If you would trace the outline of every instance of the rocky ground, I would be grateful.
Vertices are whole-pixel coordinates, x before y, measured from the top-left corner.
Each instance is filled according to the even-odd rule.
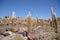
[[[57,40],[55,39],[56,37],[56,33],[52,32],[51,33],[47,32],[40,31],[39,33],[39,30],[37,30],[33,32],[37,32],[33,35],[32,34],[30,35],[29,35],[31,40]],[[11,32],[11,34],[7,36],[0,35],[0,40],[28,40],[26,36],[24,36],[21,34]],[[32,37],[30,36],[32,35]]]
[[[2,30],[2,32],[0,31],[0,40],[29,40],[30,39],[30,40],[56,40],[57,37],[57,35],[59,36],[58,34],[51,30],[50,28],[44,29],[44,28],[40,28],[39,27],[33,30],[32,32],[29,33],[28,34],[27,33],[25,33],[25,31],[21,33],[18,33],[18,31],[17,32],[13,32],[13,31],[5,31],[3,29],[1,29]],[[10,35],[7,35],[7,33]],[[3,33],[2,35],[1,33]],[[26,36],[26,34],[28,35]],[[3,36],[6,35],[6,36]],[[30,38],[28,39],[28,38]],[[48,30],[48,31],[47,31]],[[59,37],[60,38],[60,37]]]
[[[0,40],[27,40],[27,38],[22,36],[21,34],[13,33],[10,35],[6,36],[0,35]]]

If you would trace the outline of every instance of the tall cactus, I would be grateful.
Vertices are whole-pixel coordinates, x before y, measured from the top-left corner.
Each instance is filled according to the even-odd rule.
[[[27,16],[27,24],[28,32],[29,34],[32,30],[32,18],[30,12],[29,13]]]
[[[52,18],[52,25],[55,29],[56,31],[55,32],[57,33],[57,26],[58,28],[57,19],[56,14],[51,6],[51,10]]]
[[[52,18],[52,26],[54,27],[55,31],[55,33],[59,34],[58,33],[58,26],[56,14],[53,10],[53,8],[51,8]],[[59,39],[57,34],[56,40],[60,40]]]

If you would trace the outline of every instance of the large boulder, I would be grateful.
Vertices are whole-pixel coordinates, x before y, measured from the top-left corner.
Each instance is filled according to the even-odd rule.
[[[0,34],[2,34],[7,30],[5,28],[0,28]]]

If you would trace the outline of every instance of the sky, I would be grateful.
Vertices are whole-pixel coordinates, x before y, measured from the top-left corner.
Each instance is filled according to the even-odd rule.
[[[23,18],[26,18],[28,14],[28,12],[30,12],[32,17],[32,18],[36,18],[37,15],[39,17],[37,18],[42,18],[47,19],[51,17],[51,13],[50,8],[53,7],[53,8],[56,13],[57,17],[60,17],[60,0],[0,0],[0,18],[4,18],[4,17],[9,15],[10,16],[11,16],[13,11],[15,11],[15,15],[18,17],[19,16]]]

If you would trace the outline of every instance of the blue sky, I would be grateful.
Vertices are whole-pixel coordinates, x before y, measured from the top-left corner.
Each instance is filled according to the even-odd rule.
[[[16,16],[18,17],[19,16],[23,18],[26,18],[29,11],[30,11],[30,12],[32,16],[32,18],[36,18],[37,15],[40,19],[41,18],[47,19],[52,16],[51,15],[50,7],[54,7],[53,8],[56,13],[57,17],[60,17],[60,0],[0,0],[0,18],[2,18],[7,15],[10,15],[11,17],[12,11],[15,11]]]

